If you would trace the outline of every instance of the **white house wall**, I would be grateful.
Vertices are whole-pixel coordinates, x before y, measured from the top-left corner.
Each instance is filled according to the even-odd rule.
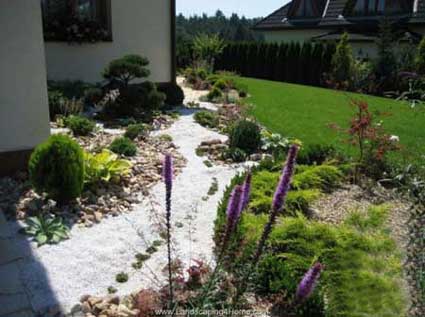
[[[157,82],[167,82],[171,80],[171,20],[170,15],[171,1],[167,0],[111,0],[112,30],[113,42],[101,42],[94,44],[70,45],[64,42],[45,42],[48,78],[54,80],[82,80],[86,82],[97,82],[102,80],[101,72],[110,61],[126,54],[137,54],[145,56],[150,60],[151,80]]]
[[[0,7],[0,142],[0,153],[7,152],[29,150],[48,137],[49,133],[49,122],[44,47],[43,42],[40,5],[39,1],[29,0],[0,0]]]

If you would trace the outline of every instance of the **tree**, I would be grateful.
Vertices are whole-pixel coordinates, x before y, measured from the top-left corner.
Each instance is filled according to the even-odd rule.
[[[127,55],[123,57],[112,61],[111,61],[103,73],[104,78],[110,81],[115,81],[119,83],[124,87],[128,86],[129,82],[135,79],[148,77],[150,75],[150,71],[145,67],[149,65],[149,62],[147,58],[137,55]]]
[[[344,33],[341,37],[331,61],[331,76],[333,80],[337,83],[341,83],[350,81],[353,69],[354,61],[351,47],[348,42],[349,38],[347,33]]]
[[[224,48],[225,48],[225,44],[223,40],[217,35],[213,35],[201,34],[194,39],[193,44],[194,53],[196,57],[206,62],[208,67],[214,70],[214,61],[217,56],[222,53]]]
[[[378,81],[379,85],[379,89],[381,93],[388,89],[390,87],[394,87],[393,82],[394,76],[397,72],[397,63],[395,55],[393,49],[395,39],[393,34],[391,22],[387,19],[383,19],[379,25],[379,36],[377,40],[378,53],[378,57],[376,61],[375,68],[375,75]]]
[[[417,73],[421,75],[425,75],[425,36],[421,41],[417,49],[415,60],[415,66]]]

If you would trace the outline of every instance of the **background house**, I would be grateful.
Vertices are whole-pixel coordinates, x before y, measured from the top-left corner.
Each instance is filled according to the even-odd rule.
[[[175,24],[175,0],[18,0],[1,0],[0,5],[0,67],[1,71],[0,76],[0,174],[4,174],[24,166],[32,149],[50,135],[47,90],[46,80],[80,80],[88,82],[97,82],[102,79],[101,72],[110,61],[126,54],[139,54],[145,56],[150,60],[151,80],[157,82],[169,82],[175,80],[174,32]],[[60,13],[65,13],[66,17],[74,16],[78,19],[64,21],[59,19]],[[90,24],[80,24],[78,17],[91,21]],[[45,29],[43,40],[43,21]],[[77,40],[82,33],[81,41]]]
[[[402,41],[418,41],[425,32],[425,0],[293,0],[277,10],[257,24],[254,29],[262,33],[268,42],[284,42],[327,41],[338,40],[343,32],[348,32],[353,52],[359,57],[367,58],[376,56],[376,48],[375,43],[379,28],[379,22],[384,16],[397,26]]]

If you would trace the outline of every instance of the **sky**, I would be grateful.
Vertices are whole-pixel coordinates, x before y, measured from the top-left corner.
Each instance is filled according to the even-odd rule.
[[[225,15],[229,16],[233,13],[237,13],[240,15],[244,15],[249,18],[256,17],[264,17],[270,14],[288,2],[290,0],[177,0],[177,12],[182,13],[186,16],[197,14],[207,13],[209,15],[213,15],[219,8]]]

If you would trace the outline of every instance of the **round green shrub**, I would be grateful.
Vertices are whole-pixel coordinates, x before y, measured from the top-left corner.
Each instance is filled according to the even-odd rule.
[[[260,148],[261,144],[261,134],[260,127],[256,123],[246,120],[240,120],[231,129],[229,138],[230,140],[230,147],[236,148],[240,148],[248,154],[254,153]]]
[[[96,126],[95,122],[87,118],[80,116],[72,115],[66,118],[65,118],[64,122],[65,126],[69,128],[72,131],[75,136],[86,136],[93,132]]]
[[[146,132],[146,128],[144,124],[130,124],[127,128],[125,133],[124,136],[132,140],[134,140],[139,137],[144,135]]]
[[[207,98],[209,101],[213,101],[217,99],[218,98],[222,97],[222,91],[218,88],[214,86],[211,91],[207,94]]]
[[[200,111],[196,113],[195,112],[194,118],[197,123],[205,127],[214,128],[216,128],[219,124],[219,118],[217,114],[217,113],[210,111]]]
[[[247,155],[242,149],[238,148],[228,148],[223,154],[223,158],[232,160],[232,161],[237,163],[246,161]]]
[[[77,143],[67,136],[63,135],[53,135],[44,143],[38,146],[32,154],[29,163],[29,171],[30,179],[37,193],[47,193],[49,197],[60,203],[66,203],[80,196],[83,189],[84,179],[84,163],[83,152],[81,148]]]
[[[220,79],[216,81],[213,87],[215,87],[222,91],[226,90],[228,87],[229,86],[225,79]]]
[[[185,97],[182,88],[178,85],[174,83],[161,83],[157,85],[157,87],[158,91],[164,94],[165,94],[166,98],[164,104],[169,107],[166,108],[168,108],[174,106],[182,105]]]
[[[136,145],[129,138],[125,137],[121,137],[114,140],[109,147],[111,151],[117,154],[123,155],[126,156],[132,156],[136,155],[137,149]]]

